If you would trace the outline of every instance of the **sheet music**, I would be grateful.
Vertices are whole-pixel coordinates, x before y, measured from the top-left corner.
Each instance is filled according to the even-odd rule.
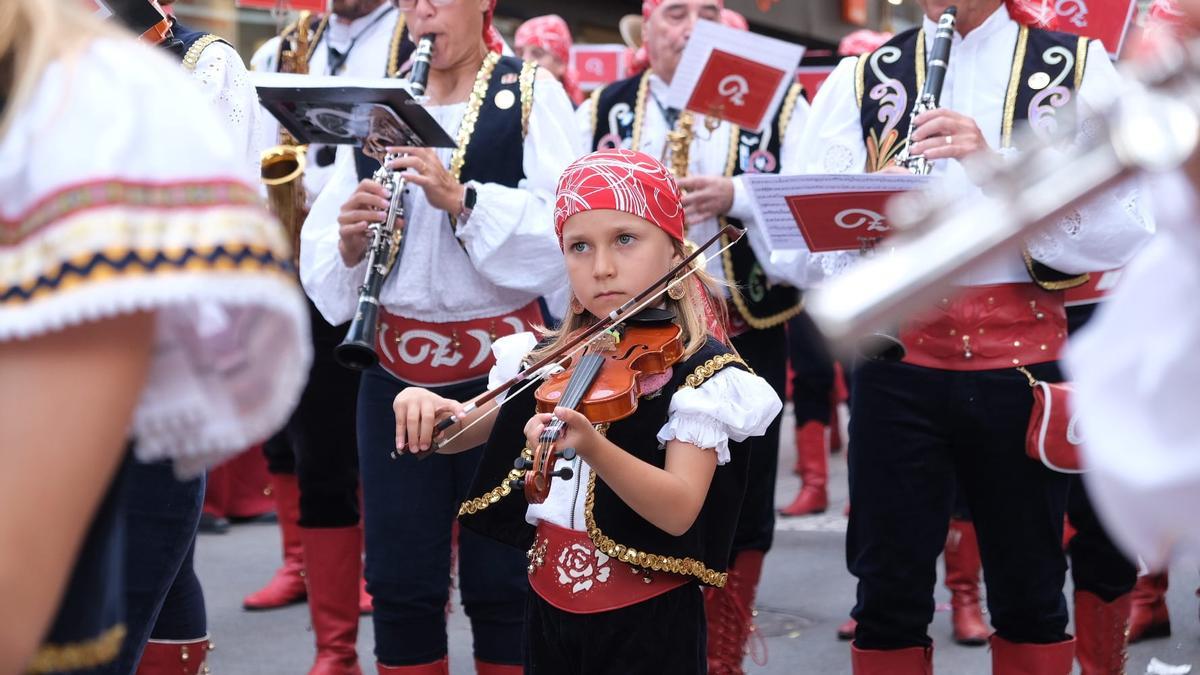
[[[774,251],[803,250],[807,248],[795,218],[787,202],[787,197],[820,194],[893,191],[899,192],[922,188],[928,185],[932,179],[926,176],[894,174],[818,174],[800,175],[746,174],[742,177],[751,191],[755,213],[758,223],[764,228]]]
[[[806,50],[803,46],[753,33],[734,29],[712,21],[700,20],[696,24],[682,55],[667,96],[667,105],[677,110],[685,109],[715,48],[782,70],[789,74],[779,85],[765,116],[766,122],[772,119],[793,79],[792,77]]]

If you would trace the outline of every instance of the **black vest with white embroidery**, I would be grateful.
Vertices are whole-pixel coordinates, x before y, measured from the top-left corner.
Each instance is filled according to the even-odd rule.
[[[924,86],[926,61],[926,34],[921,27],[899,33],[878,49],[860,57],[857,63],[855,89],[860,111],[860,119],[867,156],[866,173],[875,172],[895,163],[896,155],[908,144],[909,118]],[[1051,132],[1056,125],[1055,111],[1071,102],[1084,77],[1090,40],[1076,35],[1022,26],[1019,30],[1005,102],[1001,133],[1001,148],[1011,147],[1014,127],[1028,123],[1037,131]],[[1047,290],[1061,290],[1085,283],[1089,275],[1068,275],[1035,261],[1025,253],[1026,266],[1033,281]],[[903,110],[895,104],[903,101]],[[903,95],[896,95],[898,86]]]
[[[585,531],[599,551],[637,567],[688,576],[708,585],[724,586],[736,523],[746,486],[748,461],[746,445],[730,440],[731,461],[716,470],[704,504],[693,526],[680,537],[669,535],[634,512],[595,472],[580,492],[584,501]],[[535,414],[534,386],[507,401],[500,410],[466,501],[460,506],[459,519],[463,526],[525,551],[533,543],[535,528],[526,522],[527,503],[523,492],[508,483],[524,475],[513,468],[515,459],[523,454],[524,424]],[[640,399],[634,415],[610,424],[605,437],[618,447],[655,467],[665,467],[666,451],[658,446],[657,431],[667,422],[669,404],[674,393],[683,387],[696,387],[725,368],[747,369],[743,362],[724,345],[712,338],[698,352],[673,367],[670,381],[659,390]],[[569,484],[553,478],[552,490],[572,489]]]
[[[747,237],[743,238],[722,254],[726,280],[736,286],[732,304],[738,315],[752,328],[764,329],[777,325],[798,314],[802,309],[797,288],[780,284],[769,285],[761,265],[755,256]],[[593,130],[592,149],[600,149],[602,142],[609,148],[613,139],[620,139],[621,146],[628,148],[644,129],[645,111],[650,98],[648,72],[616,82],[592,93]],[[778,173],[779,157],[784,135],[798,99],[804,95],[803,87],[795,83],[789,90],[771,126],[761,134],[732,125],[730,144],[724,175],[731,177],[747,173]],[[723,216],[719,219],[722,226],[728,221],[741,226],[740,221]],[[722,246],[729,243],[723,239]]]
[[[538,69],[535,63],[491,54],[485,60],[483,69],[491,68],[485,93],[480,97],[478,115],[473,115],[469,103],[458,138],[460,146],[452,158],[450,169],[453,176],[462,182],[494,183],[514,188],[524,179],[524,144],[533,103],[533,92]],[[379,161],[365,155],[360,148],[355,148],[355,159],[359,179],[369,178],[379,167]]]

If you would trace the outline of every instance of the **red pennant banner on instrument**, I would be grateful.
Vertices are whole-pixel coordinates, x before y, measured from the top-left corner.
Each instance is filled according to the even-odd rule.
[[[1138,0],[1042,0],[1043,5],[1048,11],[1050,18],[1049,29],[1071,33],[1102,41],[1109,54],[1114,57],[1119,54],[1128,31],[1136,14]]]
[[[797,80],[803,87],[810,102],[815,98],[817,92],[833,71],[834,66],[803,66],[797,69]]]
[[[620,45],[577,45],[571,49],[571,64],[577,74],[579,87],[588,90],[604,86],[626,77],[628,72],[627,49]]]
[[[688,102],[688,109],[725,120],[750,129],[761,128],[781,81],[789,74],[782,70],[719,50],[714,49]]]
[[[1066,290],[1064,299],[1067,306],[1095,303],[1101,300],[1115,288],[1121,277],[1123,269],[1090,273],[1088,282],[1080,286]]]
[[[329,0],[275,0],[236,0],[236,6],[244,8],[273,10],[279,8],[283,10],[302,11],[308,11],[316,13],[323,13],[328,10]]]
[[[891,191],[812,194],[786,197],[787,203],[810,251],[815,253],[858,250],[868,250],[891,233],[886,216],[886,204],[897,192]]]

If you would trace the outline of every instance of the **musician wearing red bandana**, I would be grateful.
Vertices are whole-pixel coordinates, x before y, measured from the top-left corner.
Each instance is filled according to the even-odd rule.
[[[901,327],[898,337],[908,351],[900,360],[866,359],[853,372],[850,468],[851,511],[847,539],[847,562],[859,585],[852,662],[856,675],[931,673],[933,642],[926,632],[932,617],[936,560],[945,545],[955,490],[962,492],[973,519],[986,580],[994,671],[1064,675],[1071,670],[1077,642],[1065,632],[1069,616],[1062,592],[1066,567],[1061,541],[1069,478],[1027,455],[1026,434],[1034,407],[1029,381],[1061,382],[1056,358],[1068,335],[1062,290],[1085,281],[1087,272],[1120,266],[1134,254],[1154,229],[1140,202],[1137,184],[1125,183],[962,276],[928,313]],[[957,161],[978,152],[1010,157],[1014,132],[1027,127],[1034,134],[1052,134],[1064,106],[1097,105],[1121,85],[1101,43],[1036,28],[1031,3],[995,0],[919,0],[926,17],[922,26],[902,33],[868,54],[843,61],[824,85],[795,158],[784,160],[796,173],[862,173],[903,170],[918,163],[904,159],[920,155],[949,189],[985,198]],[[1123,648],[1100,624],[1124,621],[1118,588],[1077,588],[1080,661],[1103,662]],[[916,115],[910,139],[910,117],[931,71],[939,19],[950,5],[957,5],[957,29],[946,35],[949,57],[938,108]],[[809,262],[810,280],[834,274],[856,261],[856,253],[813,254]]]
[[[418,39],[432,37],[425,108],[458,144],[453,149],[389,148],[396,155],[387,168],[403,174],[403,250],[382,285],[375,354],[379,364],[364,371],[358,393],[357,431],[366,545],[365,576],[374,607],[375,654],[380,672],[447,673],[446,608],[450,593],[453,523],[482,451],[419,460],[410,455],[396,457],[392,399],[405,387],[420,386],[463,400],[483,391],[492,362],[491,343],[544,322],[538,299],[563,285],[564,274],[551,219],[555,179],[578,153],[570,127],[572,108],[559,82],[533,64],[502,55],[503,44],[492,25],[494,0],[397,0],[410,34]],[[328,323],[338,325],[354,318],[368,265],[369,225],[385,220],[392,196],[371,177],[381,162],[359,151],[339,153],[332,178],[314,204],[301,235],[300,275],[307,292]],[[465,612],[471,621],[477,673],[520,672],[521,626],[527,586],[524,555],[467,530],[457,535],[457,570]]]

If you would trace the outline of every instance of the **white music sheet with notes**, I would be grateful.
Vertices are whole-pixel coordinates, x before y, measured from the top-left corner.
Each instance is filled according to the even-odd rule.
[[[746,174],[741,177],[750,189],[756,219],[767,235],[773,250],[780,251],[804,250],[808,248],[788,198],[810,195],[853,193],[901,192],[924,188],[933,180],[927,176],[895,174],[814,174],[800,175]],[[853,200],[848,198],[848,205],[853,207]]]

